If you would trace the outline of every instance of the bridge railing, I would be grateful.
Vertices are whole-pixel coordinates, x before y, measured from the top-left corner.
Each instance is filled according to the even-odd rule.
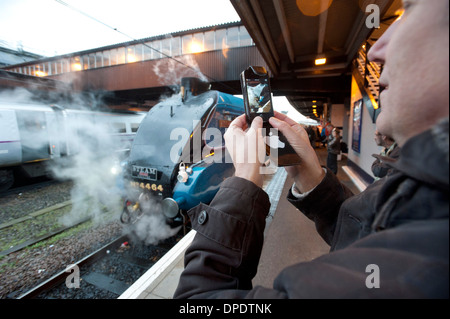
[[[218,50],[225,50],[238,47],[254,46],[255,44],[244,26],[234,23],[229,26],[220,28],[214,26],[210,29],[198,31],[192,30],[189,32],[180,32],[173,35],[168,35],[132,41],[125,44],[105,47],[66,55],[43,59],[17,65],[5,67],[5,70],[28,75],[42,77],[66,73],[112,66],[117,65],[185,55]]]

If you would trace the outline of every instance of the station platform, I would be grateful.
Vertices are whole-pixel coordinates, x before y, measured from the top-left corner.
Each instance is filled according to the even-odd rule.
[[[257,273],[253,281],[254,286],[259,285],[265,287],[272,288],[273,282],[282,269],[295,263],[311,260],[321,255],[328,253],[329,247],[318,234],[313,223],[285,199],[289,190],[293,183],[292,179],[287,174],[282,168],[264,182],[263,188],[268,193],[272,206],[266,221],[265,240]],[[184,253],[196,234],[193,230],[185,236],[167,253],[139,279],[122,294],[118,299],[171,299],[178,284],[179,278],[184,268]],[[338,172],[337,177],[356,194],[364,189],[364,184],[347,168],[345,154],[338,163]],[[322,165],[326,165],[327,148],[320,148],[316,151]]]

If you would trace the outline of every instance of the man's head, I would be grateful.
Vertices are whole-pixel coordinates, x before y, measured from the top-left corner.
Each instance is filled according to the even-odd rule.
[[[380,86],[385,88],[380,95],[382,110],[377,120],[377,126],[383,133],[391,136],[397,141],[399,145],[403,145],[409,138],[428,129],[441,119],[449,116],[449,0],[404,0],[405,11],[401,19],[395,22],[376,43],[369,52],[369,60],[384,63],[384,68],[380,81]]]
[[[382,134],[377,131],[379,130],[376,130],[374,134],[374,139],[377,145],[379,146],[383,146],[383,143]]]
[[[377,145],[380,146],[385,147],[389,147],[395,142],[393,139],[388,136],[382,134],[377,130],[376,130],[374,135],[374,139]]]
[[[340,130],[337,128],[333,128],[332,132],[333,136],[339,136],[340,134]]]

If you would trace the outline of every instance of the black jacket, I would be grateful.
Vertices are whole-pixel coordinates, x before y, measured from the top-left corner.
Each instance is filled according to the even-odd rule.
[[[328,137],[328,142],[327,149],[329,153],[335,154],[339,155],[341,151],[341,139],[339,135],[335,137],[331,134]]]
[[[256,272],[262,247],[265,218],[270,206],[267,194],[250,182],[233,176],[225,181],[210,206],[202,204],[190,211],[193,228],[198,232],[185,254],[185,268],[174,297],[221,298],[449,298],[449,161],[448,120],[434,128],[409,140],[402,149],[400,158],[394,165],[397,172],[372,184],[362,193],[355,196],[328,171],[323,181],[303,200],[298,200],[290,193],[287,199],[315,222],[318,231],[331,247],[330,253],[309,262],[298,263],[283,270],[274,281],[273,289],[252,286],[251,281]],[[374,264],[379,270],[379,288],[367,288],[367,279]]]
[[[387,175],[388,173],[393,172],[393,171],[392,167],[387,163],[392,163],[396,161],[400,155],[400,147],[398,147],[396,143],[393,145],[393,149],[384,156],[376,154],[371,155],[377,159],[373,162],[371,169],[373,174],[376,178],[381,178]]]

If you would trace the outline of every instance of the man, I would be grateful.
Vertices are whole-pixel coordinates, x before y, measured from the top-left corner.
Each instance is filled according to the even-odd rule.
[[[340,130],[336,128],[333,128],[328,138],[327,151],[327,168],[328,168],[336,175],[338,171],[338,155],[340,154],[341,150],[341,143]]]
[[[449,135],[448,131],[449,101],[449,2],[445,0],[404,0],[405,12],[401,20],[395,22],[369,52],[369,59],[385,64],[380,83],[385,88],[381,95],[383,109],[377,120],[378,129],[394,138],[402,149],[400,159],[392,165],[398,172],[371,185],[363,192],[355,196],[337,180],[336,176],[321,166],[304,130],[302,127],[281,113],[270,119],[271,125],[283,132],[303,161],[301,165],[286,168],[295,181],[287,199],[315,222],[318,232],[331,246],[331,252],[312,261],[293,265],[283,270],[275,280],[273,288],[252,287],[251,281],[256,272],[263,241],[264,220],[270,206],[268,197],[261,188],[260,163],[241,162],[235,161],[236,175],[226,180],[209,206],[202,204],[190,211],[192,226],[198,233],[185,254],[185,269],[174,297],[270,298],[449,298],[449,220]],[[261,142],[261,138],[255,133],[262,126],[261,119],[256,118],[246,133],[245,118],[241,116],[232,123],[225,136],[227,142],[240,136],[247,140],[241,147],[229,148],[232,158]],[[367,269],[378,272],[378,280],[368,281]]]
[[[400,154],[400,149],[395,141],[391,137],[381,134],[377,129],[374,135],[374,139],[377,145],[383,147],[383,149],[380,154],[373,154],[372,156],[376,158],[372,165],[371,169],[374,176],[375,176],[375,181],[385,176],[393,171],[392,167],[387,163],[392,163],[396,161]]]

